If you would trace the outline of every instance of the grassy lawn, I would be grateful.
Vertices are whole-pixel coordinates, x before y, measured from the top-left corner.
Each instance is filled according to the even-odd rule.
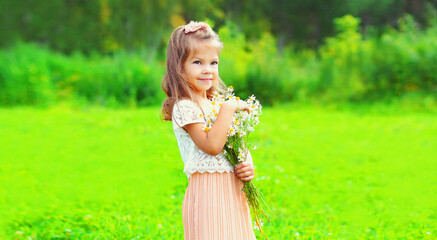
[[[170,124],[160,122],[158,107],[129,110],[114,110],[98,108],[76,109],[56,107],[48,109],[26,108],[0,109],[0,239],[183,239],[181,207],[185,189],[188,182],[182,171],[183,165]],[[259,147],[253,154],[256,167],[256,183],[279,218],[264,226],[270,239],[437,239],[437,112],[405,111],[388,108],[381,110],[363,107],[339,110],[316,107],[297,107],[290,105],[273,108],[265,108],[259,125],[253,135],[253,140]]]

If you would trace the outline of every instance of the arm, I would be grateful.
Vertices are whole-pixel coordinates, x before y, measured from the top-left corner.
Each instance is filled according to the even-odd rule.
[[[206,132],[202,129],[205,124],[199,123],[188,124],[183,127],[188,133],[197,147],[206,153],[210,155],[215,155],[219,154],[222,150],[227,140],[227,134],[228,130],[233,118],[233,113],[240,110],[244,110],[249,111],[249,107],[246,102],[239,100],[230,100],[223,103],[220,109],[217,117],[215,121],[210,130]]]

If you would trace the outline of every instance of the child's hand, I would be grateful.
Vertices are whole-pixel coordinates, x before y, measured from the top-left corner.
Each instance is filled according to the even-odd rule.
[[[240,178],[243,181],[251,181],[253,178],[254,180],[255,174],[254,169],[252,164],[246,161],[239,164],[235,167],[235,172],[236,176]]]
[[[224,102],[224,104],[228,105],[232,108],[234,112],[241,111],[243,110],[249,113],[250,113],[250,109],[248,104],[247,103],[247,102],[240,100],[231,99]]]

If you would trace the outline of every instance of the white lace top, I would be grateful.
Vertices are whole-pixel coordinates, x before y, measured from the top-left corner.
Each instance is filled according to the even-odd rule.
[[[192,173],[197,172],[203,173],[206,172],[212,173],[217,172],[223,173],[224,172],[234,172],[234,166],[229,161],[223,153],[214,156],[207,154],[197,147],[189,135],[182,127],[188,124],[195,123],[205,123],[205,119],[204,116],[212,112],[214,108],[218,113],[220,109],[215,107],[211,104],[206,104],[200,109],[198,105],[192,101],[188,100],[181,100],[174,105],[172,115],[172,123],[174,131],[183,162],[184,162],[184,173],[189,177]]]

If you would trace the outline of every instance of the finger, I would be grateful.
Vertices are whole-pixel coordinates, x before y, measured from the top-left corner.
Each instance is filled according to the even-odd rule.
[[[237,170],[241,168],[245,167],[249,164],[245,162],[241,162],[243,163],[238,164],[235,169]]]
[[[240,100],[237,101],[238,105],[238,111],[244,111],[242,110],[247,111],[249,110],[249,104],[248,106],[247,102]]]
[[[237,177],[241,179],[244,178],[250,177],[252,174],[248,173],[240,173],[242,174],[238,174]]]
[[[242,110],[243,109],[249,108],[249,105],[244,101],[240,100],[239,104]]]
[[[237,176],[242,177],[246,177],[246,175],[248,176],[251,172],[250,170],[246,169],[242,169],[236,172],[236,174]]]
[[[240,174],[238,173],[249,172],[254,173],[254,169],[252,167],[248,166],[246,167],[244,167],[235,171],[235,173]]]
[[[243,181],[250,181],[255,177],[253,175],[246,177],[240,179]]]
[[[252,175],[254,175],[254,172],[252,170],[249,170],[245,171],[238,173],[237,174],[238,177],[246,177]]]
[[[234,171],[237,173],[240,173],[247,172],[251,171],[251,168],[249,167],[243,167]]]

